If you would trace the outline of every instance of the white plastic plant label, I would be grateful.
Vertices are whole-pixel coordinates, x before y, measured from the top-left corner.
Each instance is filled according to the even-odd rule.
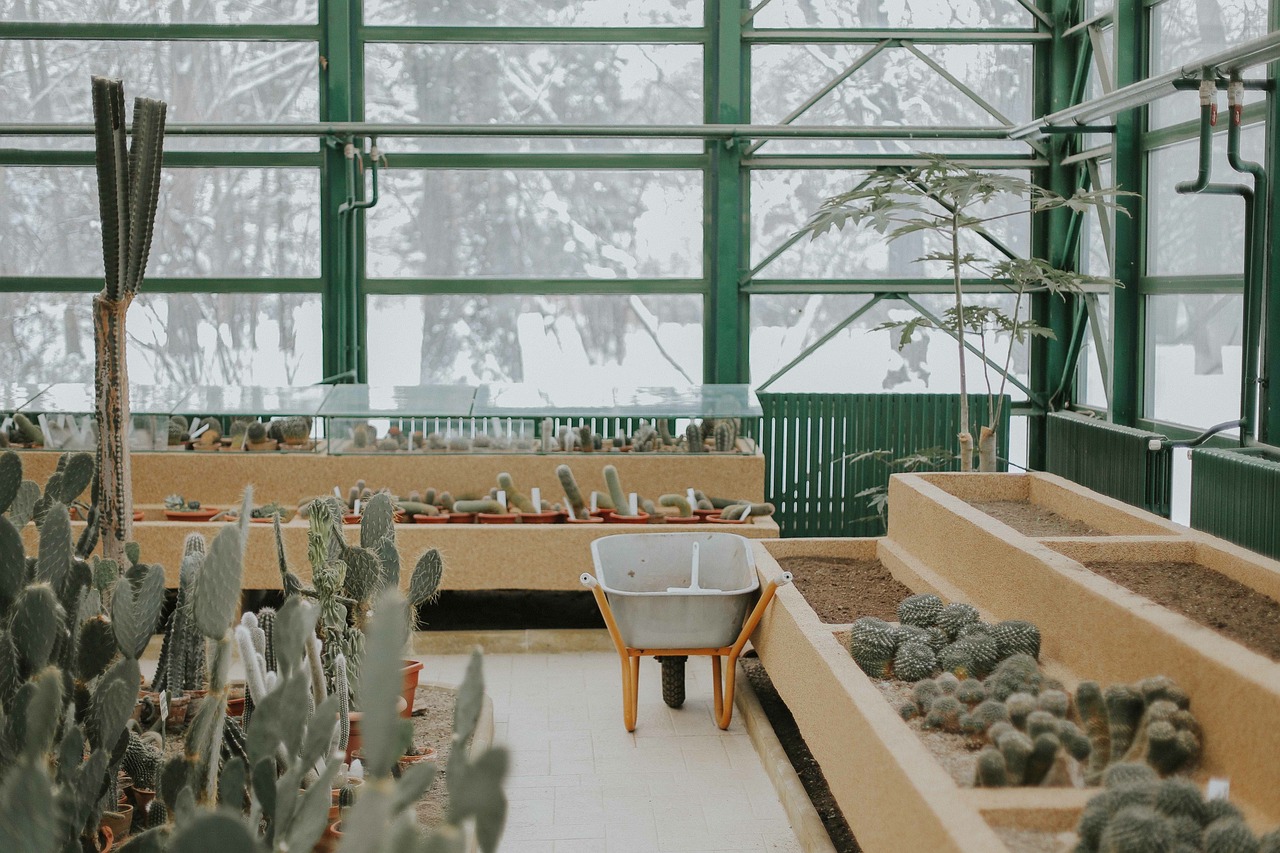
[[[1215,777],[1211,777],[1208,782],[1205,795],[1207,800],[1226,800],[1229,798],[1230,782],[1229,778]]]

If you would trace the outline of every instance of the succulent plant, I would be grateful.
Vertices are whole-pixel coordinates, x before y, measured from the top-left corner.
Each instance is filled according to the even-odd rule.
[[[589,509],[585,503],[581,492],[571,470],[568,465],[561,464],[557,466],[556,473],[563,489],[572,512],[575,518],[582,519],[589,518]]]
[[[510,474],[502,471],[497,478],[499,487],[506,492],[507,505],[514,505],[519,512],[524,513],[540,512],[540,508],[535,508],[528,496],[518,491]]]
[[[850,652],[855,661],[866,674],[874,678],[889,678],[891,669],[897,649],[897,643],[893,629],[888,623],[874,617],[861,617],[852,624],[850,634]]]
[[[938,596],[931,593],[924,593],[909,596],[900,603],[897,610],[900,623],[926,628],[933,626],[942,610],[944,605],[943,601]]]
[[[43,446],[45,442],[43,431],[24,414],[20,412],[13,415],[12,430],[15,434],[13,440],[20,444],[35,446]]]
[[[707,451],[703,440],[701,429],[696,423],[692,422],[686,427],[685,434],[685,444],[687,452],[694,453],[702,453]]]
[[[738,520],[750,517],[765,517],[772,516],[775,511],[774,504],[767,503],[735,503],[722,510],[721,517],[727,520]]]
[[[721,420],[715,425],[714,436],[715,450],[718,452],[729,452],[734,450],[737,437],[737,432],[734,423],[729,420]]]
[[[166,691],[172,694],[204,688],[206,662],[204,638],[191,621],[191,590],[207,556],[205,539],[196,532],[188,535],[184,543],[184,554],[180,570],[179,585],[174,607],[165,626],[163,645],[151,687],[153,691]]]
[[[616,514],[622,516],[627,516],[631,515],[629,502],[622,488],[616,467],[612,465],[606,465],[603,469],[604,478],[612,506]]]
[[[686,518],[691,517],[693,513],[686,496],[677,494],[666,494],[659,497],[659,504],[663,506],[677,509],[677,516]]]
[[[259,421],[254,421],[247,426],[245,434],[246,440],[249,445],[257,445],[268,441],[267,426]]]

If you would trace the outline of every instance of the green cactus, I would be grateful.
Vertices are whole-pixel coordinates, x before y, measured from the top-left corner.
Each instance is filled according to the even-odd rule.
[[[938,729],[950,733],[961,733],[960,719],[965,712],[964,705],[954,695],[942,695],[931,702],[924,721],[924,729]]]
[[[612,465],[606,465],[603,469],[604,478],[613,508],[617,515],[626,516],[631,515],[628,499],[622,488],[616,467]]]
[[[659,504],[666,507],[672,507],[677,509],[677,516],[685,518],[692,517],[693,513],[686,496],[675,494],[666,494],[659,497]]]
[[[497,476],[498,487],[506,492],[507,503],[516,507],[517,511],[524,513],[532,513],[540,511],[540,508],[535,508],[528,496],[524,495],[515,488],[514,481],[509,473],[503,472]]]
[[[728,520],[736,520],[751,517],[766,517],[774,515],[775,509],[773,503],[741,503],[731,505],[722,510],[722,517]]]
[[[988,747],[980,752],[977,761],[975,773],[975,786],[989,788],[1004,787],[1009,784],[1007,769],[1004,756],[999,750],[993,747]]]
[[[959,630],[967,624],[979,621],[979,615],[976,608],[964,603],[954,602],[945,606],[939,613],[935,624],[947,634],[948,638],[953,641],[957,638]]]
[[[874,678],[889,678],[897,644],[893,629],[888,623],[873,617],[861,617],[852,624],[850,636],[850,654],[866,674]]]
[[[692,421],[686,428],[685,433],[685,443],[687,452],[692,453],[703,453],[707,451],[703,439],[700,427]]]
[[[151,687],[153,691],[167,691],[171,693],[202,688],[205,668],[205,637],[196,629],[191,619],[191,590],[207,556],[207,548],[204,538],[196,532],[188,535],[184,543],[184,555],[180,571],[179,584],[174,608],[166,624],[160,657]]]
[[[507,513],[507,507],[495,500],[489,499],[481,500],[457,500],[454,504],[454,511],[463,514],[471,513],[502,514]]]
[[[1039,658],[1041,639],[1039,629],[1032,623],[1019,620],[1008,620],[994,625],[990,634],[996,642],[1002,659],[1017,654],[1024,654],[1036,659]]]
[[[15,413],[13,417],[13,430],[16,430],[16,439],[18,443],[37,447],[44,445],[44,435],[41,429],[22,413]]]
[[[415,609],[426,603],[438,600],[444,569],[443,559],[437,549],[431,549],[423,553],[416,564],[410,579],[408,601],[411,607]]]
[[[732,422],[728,420],[722,420],[716,424],[714,434],[715,451],[720,452],[730,452],[734,450],[737,437],[736,431]]]
[[[1016,654],[1000,662],[984,682],[984,688],[990,698],[1003,701],[1013,694],[1022,692],[1034,695],[1039,693],[1043,678],[1035,659],[1026,654]]]
[[[1140,694],[1129,685],[1118,684],[1109,686],[1104,693],[1104,700],[1107,713],[1112,756],[1124,756],[1133,742],[1135,731],[1144,710],[1144,703]]]
[[[938,596],[931,593],[924,593],[908,596],[898,605],[897,614],[901,623],[922,628],[928,628],[934,625],[944,606],[942,601]]]
[[[245,434],[247,443],[251,445],[257,445],[265,443],[268,439],[267,426],[259,421],[255,421],[248,425]]]
[[[938,667],[937,659],[932,649],[926,643],[915,641],[909,641],[900,645],[896,651],[893,661],[893,675],[900,680],[914,682],[932,676]]]
[[[560,464],[556,469],[556,473],[563,489],[572,512],[575,518],[582,519],[590,518],[589,511],[572,471],[568,465]]]
[[[972,707],[981,703],[986,699],[985,691],[980,681],[974,678],[970,678],[962,681],[957,690],[956,695],[959,700]]]

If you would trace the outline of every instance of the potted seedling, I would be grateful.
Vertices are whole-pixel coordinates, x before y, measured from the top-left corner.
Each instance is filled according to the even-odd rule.
[[[215,507],[205,507],[198,501],[190,501],[177,494],[171,494],[164,499],[164,514],[167,520],[174,521],[209,521],[221,511]]]
[[[271,503],[255,508],[250,512],[250,522],[255,523],[264,523],[268,524],[272,523],[275,518],[279,517],[282,523],[287,522],[291,516],[291,511],[276,502]]]
[[[586,504],[572,471],[568,465],[560,464],[556,469],[557,476],[565,493],[567,505],[566,516],[567,523],[601,523],[603,519],[592,514]]]
[[[623,492],[616,466],[606,465],[603,470],[604,476],[609,493],[610,501],[613,506],[613,512],[605,518],[608,523],[629,524],[648,524],[651,514],[641,509],[639,497],[634,493],[628,495]]]
[[[687,496],[676,494],[666,494],[659,497],[659,504],[676,510],[675,514],[667,514],[662,517],[666,523],[677,524],[685,524],[698,523],[702,520],[694,513]]]

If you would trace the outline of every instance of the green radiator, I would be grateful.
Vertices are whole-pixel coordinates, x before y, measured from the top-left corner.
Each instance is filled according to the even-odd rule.
[[[1202,449],[1192,452],[1191,511],[1190,520],[1193,527],[1273,558],[1280,558],[1280,457],[1275,452],[1258,449]]]
[[[1150,442],[1164,440],[1165,436],[1147,431],[1123,426],[1073,413],[1059,412],[1047,415],[1046,436],[1046,471],[1062,476],[1097,492],[1166,517],[1171,513],[1172,453],[1170,448],[1150,450]]]
[[[840,536],[882,536],[883,524],[859,492],[887,484],[891,469],[873,459],[851,464],[845,457],[875,450],[888,450],[894,458],[939,446],[954,452],[959,425],[957,395],[927,394],[759,394],[763,412],[760,440],[766,459],[766,494],[777,509],[776,518],[785,537]],[[999,432],[999,456],[1008,457],[1010,403],[1006,397]],[[976,422],[986,406],[985,396],[971,395],[971,407]]]

